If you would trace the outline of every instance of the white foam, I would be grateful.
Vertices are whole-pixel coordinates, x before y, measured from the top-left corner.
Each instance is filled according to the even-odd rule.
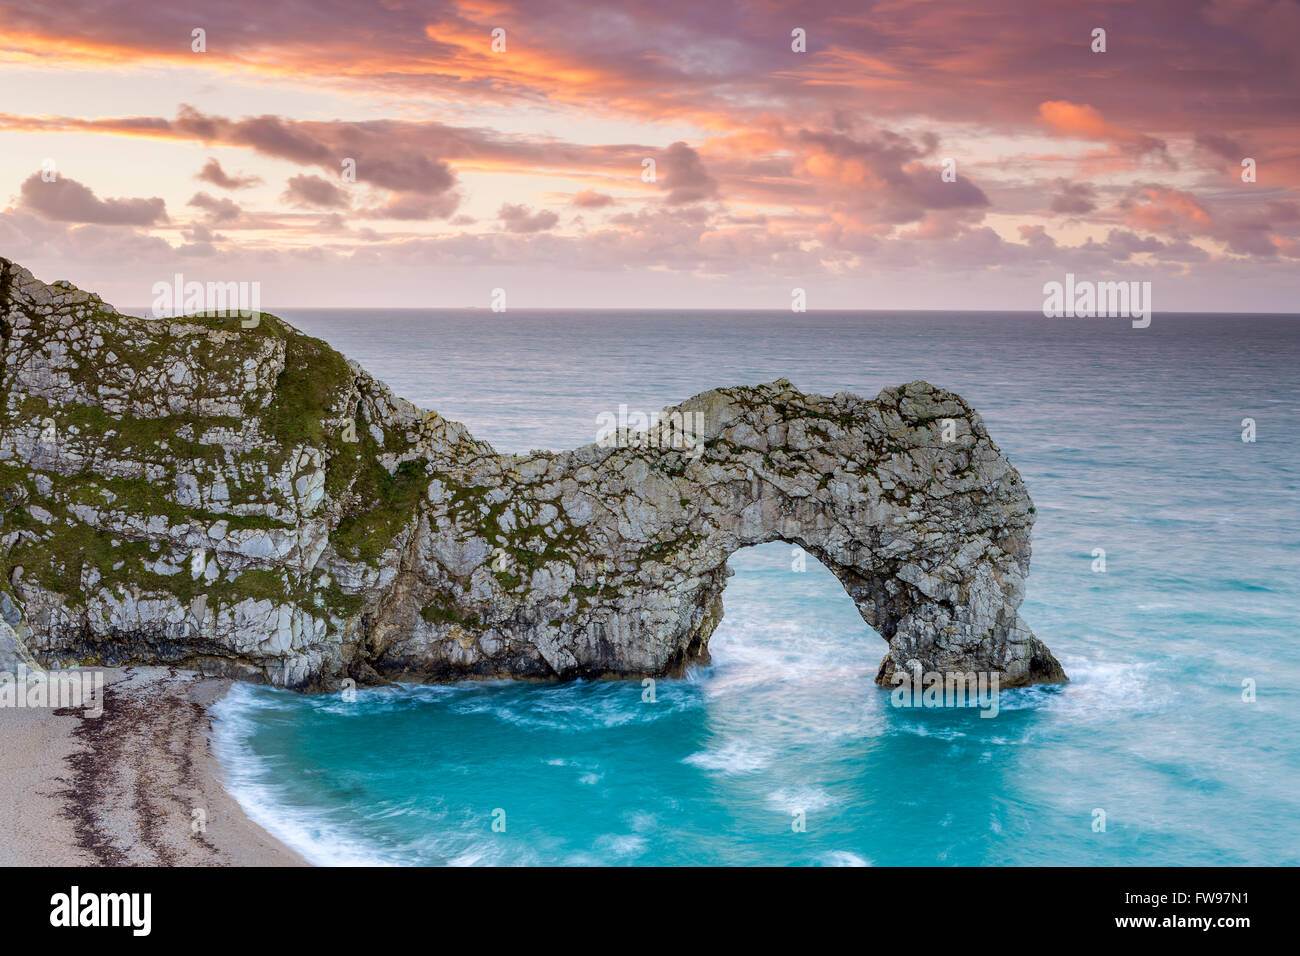
[[[323,866],[378,866],[395,865],[404,861],[377,852],[374,846],[356,838],[345,828],[330,820],[323,810],[289,805],[283,788],[263,782],[269,774],[264,762],[245,742],[253,731],[252,721],[247,715],[263,702],[254,699],[249,685],[237,684],[211,710],[215,718],[212,745],[225,776],[224,786],[249,818],[312,864]]]
[[[632,834],[605,834],[596,839],[595,846],[617,857],[628,857],[641,855],[646,850],[647,840],[643,837]]]
[[[849,851],[836,850],[825,853],[821,858],[825,866],[844,867],[868,867],[872,865],[869,861],[862,857]]]
[[[740,741],[731,741],[719,748],[703,750],[684,758],[682,762],[707,770],[727,775],[754,773],[766,766],[770,761],[770,754],[756,749]]]
[[[816,787],[798,787],[796,788],[782,788],[770,794],[767,799],[769,804],[788,813],[800,811],[807,813],[826,809],[834,804],[833,798],[823,789]]]

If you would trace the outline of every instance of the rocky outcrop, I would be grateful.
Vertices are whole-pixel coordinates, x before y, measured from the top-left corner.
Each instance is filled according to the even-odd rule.
[[[1058,663],[1017,614],[1029,565],[1033,508],[1022,481],[962,398],[920,381],[884,390],[875,398],[804,395],[786,381],[709,391],[666,411],[654,429],[560,453],[499,454],[457,424],[411,405],[332,349],[266,314],[254,326],[237,318],[136,319],[65,283],[47,284],[0,258],[0,333],[4,386],[0,437],[0,615],[25,649],[47,664],[160,662],[303,689],[335,686],[341,678],[440,681],[471,677],[566,678],[673,674],[707,655],[707,643],[721,616],[728,557],[739,548],[779,539],[800,546],[836,574],[865,620],[889,645],[878,679],[888,684],[899,670],[996,672],[1004,686],[1066,679]]]

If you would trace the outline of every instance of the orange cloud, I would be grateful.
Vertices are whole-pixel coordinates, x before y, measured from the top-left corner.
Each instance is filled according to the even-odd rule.
[[[1212,230],[1213,224],[1209,213],[1194,195],[1177,189],[1149,186],[1141,189],[1136,200],[1130,203],[1125,214],[1125,220],[1128,225],[1151,232],[1197,233],[1204,234]]]
[[[1087,139],[1102,140],[1114,138],[1114,132],[1105,122],[1098,111],[1091,106],[1074,104],[1067,101],[1047,101],[1040,104],[1039,109],[1040,118],[1055,131],[1067,135],[1072,135]]]
[[[1127,154],[1163,153],[1166,145],[1162,140],[1107,122],[1098,110],[1087,104],[1077,104],[1063,100],[1040,102],[1038,109],[1038,115],[1041,122],[1054,132],[1065,136],[1108,143]]]

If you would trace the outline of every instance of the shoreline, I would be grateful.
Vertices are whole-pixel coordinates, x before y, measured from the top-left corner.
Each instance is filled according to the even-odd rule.
[[[223,774],[211,746],[212,707],[231,688],[233,681],[163,666],[88,669],[104,675],[102,716],[88,716],[83,709],[0,707],[0,804],[8,809],[0,818],[0,866],[305,866],[309,863],[250,819],[223,785]]]

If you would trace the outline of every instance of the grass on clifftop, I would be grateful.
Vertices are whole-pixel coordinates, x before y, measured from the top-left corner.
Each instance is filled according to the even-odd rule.
[[[345,558],[374,563],[412,516],[429,482],[421,462],[407,462],[391,475],[376,458],[382,450],[363,422],[355,420],[356,410],[343,407],[354,380],[345,357],[322,340],[305,335],[278,318],[264,313],[256,328],[244,329],[239,318],[191,318],[221,328],[284,340],[284,368],[276,380],[273,399],[261,414],[263,429],[284,450],[305,446],[320,449],[326,457],[326,491],[333,499],[347,498],[345,515],[331,534],[331,542]],[[347,417],[354,417],[355,442],[343,440]]]
[[[97,588],[171,594],[185,603],[202,593],[219,606],[251,598],[293,603],[312,613],[355,614],[363,599],[343,593],[335,583],[319,588],[311,573],[294,574],[277,567],[253,569],[209,583],[193,581],[187,564],[179,574],[158,574],[145,567],[173,549],[144,537],[92,527],[70,516],[67,505],[79,504],[144,518],[163,516],[171,527],[226,521],[231,530],[291,528],[263,514],[239,515],[179,505],[174,498],[178,473],[194,474],[205,486],[219,473],[228,487],[231,504],[288,506],[270,498],[262,474],[295,476],[286,467],[304,446],[323,452],[327,490],[347,504],[330,540],[348,559],[374,562],[413,515],[428,482],[422,462],[408,462],[391,476],[376,459],[381,449],[362,422],[355,422],[356,443],[343,441],[353,374],[344,357],[322,340],[304,335],[274,316],[263,314],[255,327],[245,328],[239,318],[198,314],[176,319],[147,320],[115,315],[92,301],[82,306],[105,343],[90,356],[73,349],[66,354],[73,380],[94,396],[106,378],[120,388],[128,367],[144,388],[175,360],[184,358],[197,372],[196,394],[235,394],[244,401],[245,417],[180,414],[157,417],[115,416],[96,405],[49,401],[20,392],[7,380],[8,399],[0,409],[0,431],[53,418],[61,440],[89,460],[141,461],[162,470],[164,478],[112,478],[89,471],[67,476],[44,471],[51,484],[43,495],[34,479],[37,470],[15,462],[0,464],[0,480],[8,500],[0,509],[0,534],[21,530],[38,537],[19,541],[0,560],[4,589],[14,568],[75,605],[85,603],[88,571]],[[239,391],[247,360],[267,361],[267,338],[283,342],[284,365],[271,391]],[[223,445],[199,440],[213,429],[240,435],[252,417],[259,420],[264,439],[234,458]],[[172,324],[191,324],[236,334],[219,336],[173,335]],[[27,512],[28,505],[38,505],[53,515],[53,524],[43,525]],[[28,346],[42,342],[39,317],[32,317],[37,327]],[[7,350],[12,330],[6,322],[0,332]]]

